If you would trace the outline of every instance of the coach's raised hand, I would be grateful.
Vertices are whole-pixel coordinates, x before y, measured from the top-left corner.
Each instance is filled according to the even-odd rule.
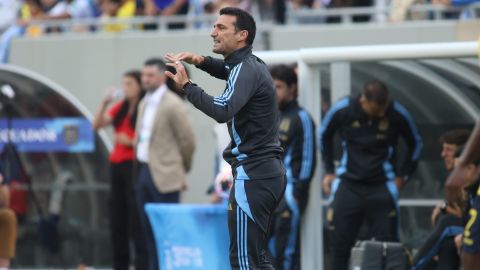
[[[190,80],[184,66],[183,65],[179,60],[176,60],[172,63],[168,63],[165,65],[175,68],[176,73],[174,75],[173,73],[169,71],[165,71],[165,75],[170,78],[177,84],[179,89],[183,89],[185,86]]]
[[[198,65],[202,64],[204,60],[204,56],[194,54],[190,52],[181,52],[179,53],[169,53],[165,55],[165,59],[168,61],[175,63],[177,61],[183,61],[189,64]]]

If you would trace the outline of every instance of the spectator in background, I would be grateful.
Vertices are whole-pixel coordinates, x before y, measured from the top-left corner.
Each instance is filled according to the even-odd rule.
[[[110,228],[112,245],[113,267],[116,270],[125,270],[129,269],[130,261],[134,257],[135,267],[138,270],[147,270],[146,258],[145,240],[142,237],[141,227],[139,221],[139,214],[137,210],[134,189],[134,176],[133,171],[135,155],[134,154],[134,145],[135,129],[137,117],[137,111],[138,104],[144,94],[141,88],[141,71],[133,70],[124,74],[122,84],[121,92],[109,92],[102,102],[93,122],[93,128],[96,130],[112,125],[115,131],[114,136],[115,145],[110,155]],[[116,94],[125,97],[116,103],[107,110],[107,108],[114,99]],[[135,256],[131,256],[130,247],[130,240],[133,241],[135,249]]]
[[[417,0],[392,0],[390,7],[389,14],[389,21],[392,22],[401,22],[405,20],[407,16],[407,13],[410,8]]]
[[[398,241],[398,208],[399,190],[404,186],[415,169],[421,153],[423,143],[413,118],[407,110],[399,102],[391,100],[387,86],[382,82],[376,80],[366,83],[360,96],[343,98],[332,107],[325,117],[320,128],[320,147],[325,168],[325,173],[323,181],[323,191],[327,194],[331,194],[333,200],[327,212],[327,218],[331,229],[330,238],[332,247],[330,265],[330,270],[347,270],[350,253],[362,223],[366,221],[369,228],[368,238],[374,238],[380,241]],[[338,132],[341,138],[343,152],[339,167],[335,171],[334,160],[334,135]],[[407,152],[405,159],[395,163],[399,136],[406,140]]]
[[[477,14],[473,14],[473,11],[468,9],[468,6],[475,3],[480,3],[480,0],[432,0],[432,4],[437,5],[441,5],[449,7],[459,7],[463,9],[459,16],[460,19],[464,20],[477,18],[479,14],[478,13],[478,9],[476,9]]]
[[[4,0],[0,1],[0,34],[2,33],[12,25],[16,22],[18,12],[19,12],[20,8],[22,5],[22,1],[16,0]]]
[[[436,206],[432,212],[431,219],[434,229],[432,233],[425,242],[414,257],[413,266],[413,270],[427,269],[448,270],[455,269],[459,269],[460,263],[460,259],[455,246],[454,237],[459,233],[459,230],[463,231],[462,210],[456,205],[449,205],[444,203]],[[455,163],[455,155],[466,142],[470,134],[469,130],[460,129],[449,131],[443,134],[440,139],[442,146],[441,156],[444,162],[445,168],[449,173],[453,170]]]
[[[326,7],[329,8],[344,8],[365,7],[372,7],[374,3],[373,0],[327,0],[326,3],[327,1]],[[355,15],[353,16],[352,17],[352,21],[355,22],[366,22],[370,21],[370,15]],[[326,19],[328,23],[338,23],[342,21],[342,20],[341,16],[330,16]]]
[[[290,270],[301,270],[300,257],[300,220],[305,210],[308,201],[310,184],[315,170],[316,160],[315,135],[315,125],[311,117],[298,103],[297,76],[293,68],[285,65],[279,65],[269,68],[276,88],[276,95],[281,115],[279,130],[279,137],[284,153],[283,159],[287,174],[287,186],[282,200],[276,210],[273,225],[274,255],[277,269]]]
[[[122,19],[126,19],[130,18],[134,16],[136,11],[136,4],[135,0],[101,0],[101,9],[102,13],[101,18],[104,22],[108,22],[112,18]],[[109,24],[105,24],[104,30],[108,32],[119,32],[125,30],[129,27],[127,24],[113,23]]]
[[[67,7],[63,12],[57,12],[53,14],[44,14],[36,18],[40,20],[50,20],[73,19],[84,19],[98,17],[100,13],[97,0],[70,0]],[[73,31],[88,31],[90,28],[86,26],[74,26]]]
[[[144,15],[151,16],[165,16],[182,15],[186,15],[189,10],[189,0],[144,0]],[[185,23],[169,23],[167,27],[170,29],[181,29],[185,28]],[[148,25],[144,28],[149,29],[155,29],[158,27],[155,25]]]
[[[17,220],[15,214],[9,207],[10,195],[9,188],[4,182],[4,178],[0,173],[0,270],[7,270],[10,266],[10,261],[15,255],[16,242],[17,232]]]
[[[68,7],[68,5],[66,1],[60,0],[40,0],[44,13],[45,13],[51,16],[57,16],[66,12]]]
[[[16,37],[22,36],[26,32],[33,36],[37,36],[41,34],[42,31],[40,27],[36,26],[28,26],[28,21],[32,19],[37,19],[41,17],[43,13],[42,3],[38,0],[26,0],[21,9],[20,18],[18,19],[16,24],[12,25],[2,34],[0,42],[0,63],[8,63],[8,57],[11,40]]]
[[[147,93],[139,106],[136,129],[137,134],[136,147],[136,156],[138,160],[138,177],[135,187],[138,208],[141,213],[141,219],[144,237],[147,243],[148,261],[148,270],[159,270],[157,254],[153,232],[144,209],[146,203],[180,203],[180,191],[186,189],[187,183],[186,174],[190,170],[195,146],[194,134],[188,118],[186,104],[175,94],[167,89],[165,73],[166,65],[162,60],[154,58],[146,61],[142,71],[142,84]]]
[[[62,0],[41,0],[44,15],[46,16],[50,16],[54,17],[59,16],[64,13],[67,12],[68,6],[67,2]],[[55,32],[60,32],[63,30],[59,27],[47,27],[42,30],[48,33]],[[41,19],[45,18],[42,16],[37,19]]]

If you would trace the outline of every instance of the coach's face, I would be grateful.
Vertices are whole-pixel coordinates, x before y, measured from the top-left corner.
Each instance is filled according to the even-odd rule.
[[[236,16],[226,15],[220,15],[216,21],[211,32],[211,36],[214,42],[212,51],[217,54],[221,54],[226,57],[235,51],[245,46],[246,44],[246,37],[248,36],[248,32],[244,30],[237,31],[235,26],[236,20]]]

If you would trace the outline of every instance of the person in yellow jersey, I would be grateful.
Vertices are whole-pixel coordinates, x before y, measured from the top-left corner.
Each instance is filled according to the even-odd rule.
[[[135,0],[105,0],[101,2],[101,7],[102,13],[101,20],[108,21],[112,18],[127,20],[135,15],[136,9],[136,4]],[[118,32],[123,31],[129,28],[129,24],[115,23],[106,24],[103,29],[108,32]]]

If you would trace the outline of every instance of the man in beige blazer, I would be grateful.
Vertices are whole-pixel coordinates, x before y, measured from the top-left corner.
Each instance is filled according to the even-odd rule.
[[[194,136],[188,117],[186,105],[178,96],[167,88],[164,72],[166,68],[165,63],[159,59],[150,59],[145,62],[142,72],[142,85],[147,93],[139,105],[136,128],[136,154],[138,162],[138,178],[135,185],[135,194],[140,213],[140,217],[143,228],[143,233],[147,247],[148,261],[148,270],[158,270],[158,260],[153,233],[144,209],[145,204],[150,202],[173,203],[178,203],[180,198],[180,191],[186,188],[186,175],[190,168],[195,145]]]

